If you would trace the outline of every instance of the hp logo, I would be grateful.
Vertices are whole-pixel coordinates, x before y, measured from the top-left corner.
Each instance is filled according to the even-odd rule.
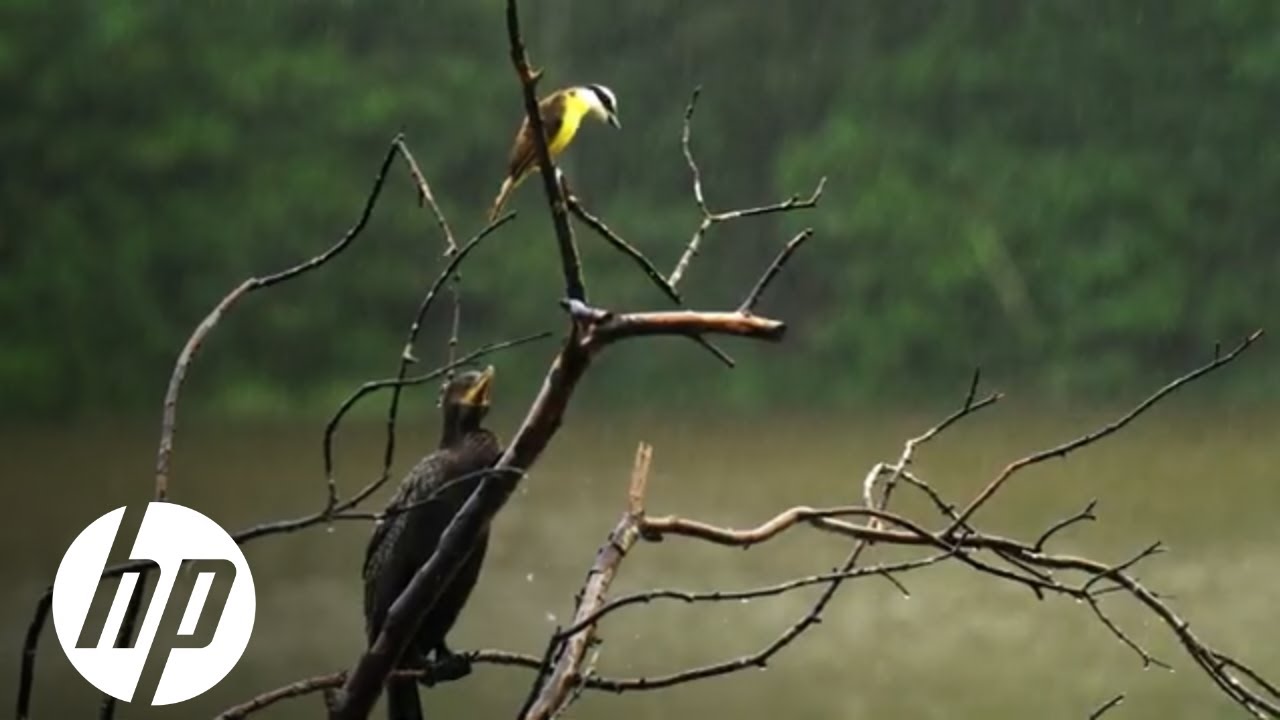
[[[169,647],[151,705],[180,703],[204,692],[224,678],[245,651],[253,627],[256,603],[252,576],[242,553],[228,534],[217,524],[197,511],[170,503],[149,503],[128,557],[153,562],[156,584],[132,647],[116,647],[119,630],[138,583],[138,572],[121,575],[101,629],[85,625],[96,594],[112,587],[100,578],[125,513],[124,506],[107,513],[85,528],[66,551],[54,579],[52,611],[57,637],[73,666],[84,678],[101,691],[123,701],[132,701],[180,572],[191,571],[194,581],[174,637],[161,638],[161,651]],[[233,578],[221,606],[207,606],[214,580],[220,576]],[[213,623],[211,639],[200,647],[191,647],[197,628],[207,628]]]

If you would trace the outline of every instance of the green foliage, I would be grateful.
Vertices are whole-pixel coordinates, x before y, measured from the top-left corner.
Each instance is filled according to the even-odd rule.
[[[744,364],[727,378],[689,342],[662,343],[646,354],[611,354],[596,396],[650,400],[658,383],[687,385],[687,402],[839,402],[957,388],[975,363],[997,378],[1101,395],[1194,363],[1213,345],[1270,320],[1280,303],[1280,142],[1273,128],[1280,87],[1280,6],[1270,0],[858,2],[835,0],[780,6],[660,1],[627,4],[544,0],[525,4],[528,41],[551,86],[596,80],[619,92],[624,131],[589,126],[566,160],[575,186],[611,224],[669,270],[697,221],[678,141],[682,111],[694,84],[706,87],[693,127],[710,203],[717,209],[809,193],[819,176],[830,176],[825,203],[815,212],[716,227],[687,280],[691,303],[709,307],[733,305],[785,238],[809,223],[820,233],[766,298],[764,308],[795,321],[786,350],[731,344]],[[216,300],[247,275],[275,270],[325,249],[354,221],[387,141],[402,128],[461,237],[476,229],[498,182],[520,105],[507,57],[501,2],[328,2],[8,0],[0,13],[0,413],[11,416],[154,408],[184,337]],[[327,407],[344,388],[392,369],[410,313],[439,267],[440,238],[399,166],[366,237],[318,274],[250,299],[221,325],[200,359],[192,394],[223,410],[258,413]],[[523,216],[466,266],[465,343],[559,327],[556,259],[533,184],[513,203]],[[582,234],[592,299],[611,306],[662,307],[666,303],[621,259]],[[520,381],[541,370],[546,350],[505,358]],[[441,349],[448,315],[441,306],[421,347]]]

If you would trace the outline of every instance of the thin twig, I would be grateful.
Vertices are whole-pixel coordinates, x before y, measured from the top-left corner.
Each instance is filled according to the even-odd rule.
[[[507,214],[487,225],[450,257],[448,262],[422,299],[410,327],[399,359],[395,378],[397,382],[391,385],[391,396],[388,407],[382,467],[370,493],[376,490],[389,479],[395,451],[395,426],[398,418],[399,402],[404,385],[400,381],[406,379],[409,365],[416,361],[413,350],[424,319],[440,290],[470,253],[489,235],[514,218],[514,214]],[[336,500],[336,484],[331,474],[328,481],[331,500]]]
[[[1088,716],[1088,720],[1096,720],[1104,715],[1111,710],[1119,706],[1124,701],[1126,696],[1122,693],[1114,697],[1103,704],[1095,710]]]
[[[1069,441],[1024,457],[1010,464],[976,496],[962,512],[945,534],[951,534],[962,525],[981,507],[1015,474],[1026,468],[1052,458],[1063,457],[1073,451],[1089,445],[1117,432],[1174,391],[1231,362],[1263,335],[1263,330],[1259,329],[1248,336],[1225,356],[1216,354],[1212,361],[1175,379],[1153,393],[1124,415],[1109,424]]]
[[[637,249],[615,233],[604,221],[589,212],[581,203],[575,195],[570,193],[566,195],[569,210],[613,247],[633,261],[659,290],[676,304],[681,306],[682,302],[680,294],[661,274],[651,262]]]
[[[847,571],[835,571],[798,578],[770,585],[740,590],[694,591],[662,588],[639,592],[619,597],[605,604],[593,613],[580,621],[560,631],[555,637],[562,640],[589,625],[595,625],[606,616],[626,607],[639,604],[647,605],[658,600],[677,600],[688,604],[739,601],[777,596],[815,585],[826,584],[838,579],[846,580],[875,575],[890,577],[894,574],[921,568],[935,564],[950,557],[951,553],[944,552],[912,560],[851,569]]]
[[[811,228],[802,231],[791,239],[779,253],[760,278],[739,307],[739,312],[748,313],[752,312],[764,291],[797,249],[814,234]]]
[[[484,357],[500,351],[551,337],[552,332],[545,331],[519,338],[489,344],[476,349],[449,363],[428,373],[401,379],[395,377],[365,382],[342,402],[326,424],[322,445],[324,469],[330,496],[325,507],[336,507],[347,503],[338,503],[334,471],[333,442],[337,429],[348,412],[362,399],[372,393],[394,387],[415,386],[447,376],[450,372]],[[380,484],[375,480],[355,494],[350,501],[353,506],[378,489]]]
[[[430,209],[446,243],[445,257],[450,256],[457,251],[458,247],[451,229],[431,190],[429,185],[416,160],[409,149],[402,136],[398,136],[393,143],[408,165],[412,177],[417,187],[419,203],[425,203]]]
[[[1034,548],[1038,552],[1042,551],[1050,539],[1058,533],[1073,525],[1087,521],[1096,521],[1097,517],[1094,512],[1098,502],[1096,498],[1090,500],[1084,509],[1072,515],[1057,521],[1044,531],[1034,544]]]
[[[677,287],[685,275],[693,258],[699,254],[701,242],[711,227],[719,223],[750,217],[815,207],[821,198],[827,178],[822,178],[809,198],[803,199],[796,195],[784,201],[768,205],[713,213],[705,200],[701,172],[691,148],[691,125],[694,112],[701,90],[699,85],[693,91],[684,114],[681,133],[681,149],[692,179],[694,200],[702,216],[697,227],[667,280],[673,289]]]

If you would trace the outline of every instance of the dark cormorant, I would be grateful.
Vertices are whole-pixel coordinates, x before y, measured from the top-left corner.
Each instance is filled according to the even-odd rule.
[[[403,480],[388,505],[385,517],[376,525],[368,545],[363,572],[365,595],[364,606],[368,643],[375,641],[389,608],[420,567],[430,559],[446,527],[479,484],[483,470],[495,464],[502,451],[496,436],[480,425],[489,408],[489,392],[494,373],[491,365],[484,372],[463,372],[446,385],[443,396],[443,427],[439,448],[422,459]],[[433,651],[437,661],[452,657],[444,640],[477,582],[487,545],[487,530],[432,610],[424,617],[417,634],[406,650],[399,667],[420,669]],[[420,720],[422,716],[417,693],[417,683],[411,679],[390,679],[386,690],[389,720]]]

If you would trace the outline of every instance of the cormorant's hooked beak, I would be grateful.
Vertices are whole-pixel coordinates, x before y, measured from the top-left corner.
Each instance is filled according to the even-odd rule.
[[[488,365],[477,380],[466,392],[461,399],[462,404],[473,406],[489,406],[490,390],[495,373],[494,366]]]
[[[609,113],[606,119],[608,123],[617,129],[621,129],[621,124],[619,119],[615,113]]]

